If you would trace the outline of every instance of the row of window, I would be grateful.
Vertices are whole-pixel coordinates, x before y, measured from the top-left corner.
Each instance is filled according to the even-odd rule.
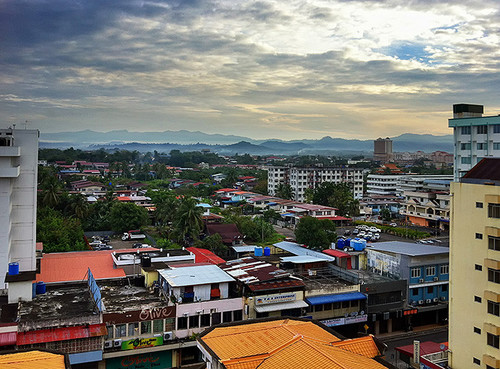
[[[359,300],[352,300],[350,301],[346,301],[331,303],[321,304],[307,307],[307,312],[314,312],[329,311],[339,309],[343,309],[353,307],[359,308]]]
[[[161,319],[150,321],[136,322],[125,324],[119,324],[107,326],[107,335],[106,339],[120,338],[125,337],[132,337],[136,336],[149,334],[154,333],[161,333],[165,331],[172,331],[175,327],[175,318],[169,318],[167,319]]]
[[[428,266],[426,267],[425,268],[425,276],[436,276],[436,266]],[[416,268],[411,268],[411,277],[414,278],[421,278],[421,273],[422,269],[419,267],[414,267]],[[442,264],[444,265],[440,265],[439,269],[440,271],[440,275],[447,274],[449,274],[449,265],[447,264]]]
[[[488,148],[488,144],[485,142],[478,142],[480,143],[476,143],[476,149],[479,150],[487,150]],[[471,148],[472,146],[470,142],[465,142],[467,143],[461,143],[460,145],[460,149],[463,150],[471,150]],[[495,150],[500,150],[500,142],[493,142],[493,146],[492,149]]]
[[[421,288],[412,288],[412,296],[418,296],[420,293]],[[427,294],[434,294],[434,286],[428,286],[427,288],[426,286]],[[448,286],[447,284],[443,284],[442,286],[441,284],[441,292],[447,292],[448,290]]]
[[[488,125],[480,125],[475,127],[476,129],[476,134],[487,134],[488,132]],[[461,127],[461,134],[464,135],[470,135],[472,132],[472,127],[470,126],[463,126],[465,127]],[[495,124],[497,125],[492,125],[493,127],[493,133],[500,133],[500,124]]]

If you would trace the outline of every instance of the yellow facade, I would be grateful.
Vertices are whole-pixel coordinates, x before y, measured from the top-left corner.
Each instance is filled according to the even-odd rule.
[[[452,199],[450,239],[450,291],[449,314],[449,343],[450,351],[449,364],[453,369],[488,368],[500,368],[500,349],[488,344],[488,333],[496,335],[500,333],[500,317],[493,313],[488,312],[488,301],[495,303],[500,302],[500,284],[488,281],[488,271],[500,270],[500,251],[489,249],[489,236],[500,237],[500,218],[488,217],[488,204],[500,204],[500,186],[465,183],[452,183],[451,187]]]

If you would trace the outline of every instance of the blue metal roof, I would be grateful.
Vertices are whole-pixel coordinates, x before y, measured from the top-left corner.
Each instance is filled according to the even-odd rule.
[[[326,295],[309,297],[305,299],[310,305],[318,305],[322,304],[339,302],[357,300],[362,300],[368,298],[363,293],[359,292],[352,292],[350,293],[346,293]]]

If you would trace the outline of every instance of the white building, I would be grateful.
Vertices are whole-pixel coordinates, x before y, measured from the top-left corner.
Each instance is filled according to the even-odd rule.
[[[401,175],[368,174],[367,179],[367,195],[395,195],[397,192],[397,188]]]
[[[455,148],[454,163],[454,178],[456,182],[484,157],[500,157],[500,115],[482,117],[484,108],[482,105],[460,104],[454,104],[453,109],[454,115],[453,119],[449,119],[449,127],[452,127],[454,131],[454,144]]]
[[[36,265],[36,201],[38,150],[38,144],[39,130],[1,129],[0,134],[0,269],[0,289],[6,289],[6,275],[10,263],[19,263],[20,274],[9,277],[9,302],[17,302],[18,298],[31,301],[32,291],[32,281],[35,277]]]
[[[309,188],[314,189],[324,182],[339,183],[348,183],[352,184],[352,188],[353,194],[356,199],[362,198],[363,192],[363,169],[332,167],[293,167],[273,166],[268,168],[268,192],[271,196],[275,195],[279,184],[289,184],[292,188],[294,192],[294,201],[304,201],[305,197],[305,190]]]

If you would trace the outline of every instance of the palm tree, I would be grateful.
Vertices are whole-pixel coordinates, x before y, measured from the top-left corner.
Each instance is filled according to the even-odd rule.
[[[197,205],[197,201],[191,197],[184,197],[181,201],[180,205],[176,214],[176,219],[174,223],[174,226],[180,238],[186,243],[188,238],[194,239],[198,239],[203,226],[203,222],[202,217],[203,209]]]
[[[89,213],[90,207],[88,202],[86,198],[81,194],[70,195],[70,201],[67,207],[70,213],[77,218],[81,220]]]
[[[47,176],[43,181],[40,186],[42,190],[42,204],[45,206],[54,208],[59,204],[60,200],[60,196],[61,184],[55,176]]]

